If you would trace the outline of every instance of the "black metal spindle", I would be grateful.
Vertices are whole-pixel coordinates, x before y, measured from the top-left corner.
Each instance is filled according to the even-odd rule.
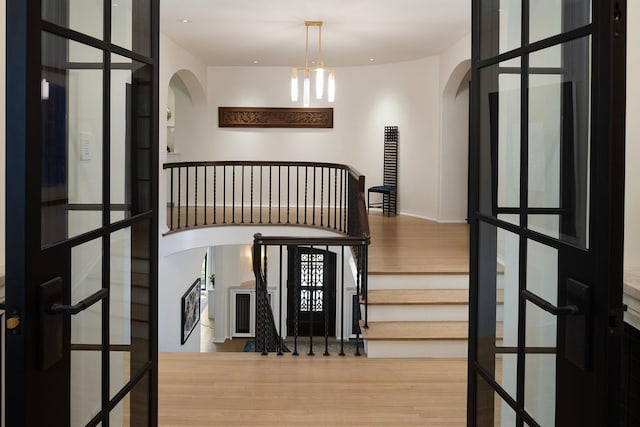
[[[233,165],[232,168],[232,186],[231,190],[232,194],[232,204],[231,213],[232,219],[231,223],[235,225],[235,177],[236,179],[235,170],[235,165]]]
[[[314,247],[315,246],[311,245],[308,258],[307,257],[308,267],[307,271],[308,273],[308,277],[310,281],[311,287],[308,303],[309,335],[309,349],[308,356],[314,356],[315,354],[313,350],[314,315],[315,305],[315,296],[316,286],[315,288],[316,280],[314,275],[313,264],[313,255]]]
[[[364,327],[368,329],[368,272],[368,248],[364,243],[362,246],[363,269],[362,278],[362,289],[363,297],[365,305]]]
[[[304,197],[304,224],[307,225],[307,209],[308,189],[308,168],[309,167],[305,166],[305,176]]]
[[[279,245],[279,299],[279,307],[278,311],[279,323],[279,329],[278,355],[281,356],[283,355],[282,347],[283,343],[283,339],[282,332],[283,331],[282,324],[282,304],[283,294],[282,296],[283,288],[283,245]]]
[[[323,299],[324,324],[325,334],[325,347],[324,356],[329,356],[330,354],[328,350],[329,323],[329,293],[326,288],[327,281],[323,270]],[[325,257],[327,257],[329,253],[329,247],[328,244],[325,248],[325,252],[324,259],[325,263],[329,260]]]
[[[196,165],[194,174],[195,176],[195,180],[194,201],[194,209],[195,213],[194,218],[194,226],[198,226],[198,219],[197,221],[198,215],[198,168]]]
[[[253,224],[253,207],[254,187],[254,168],[252,164],[251,168],[250,179],[250,223]]]
[[[189,167],[186,168],[185,187],[185,228],[189,228]]]
[[[217,224],[216,208],[217,196],[217,166],[214,165],[213,169],[214,173],[214,181],[213,188],[214,186],[213,201],[213,224]]]
[[[324,226],[324,167],[321,167],[321,180],[320,178],[321,183],[321,187],[320,206],[320,226]]]
[[[245,167],[243,164],[241,167],[241,223],[244,223],[244,197],[245,171]]]
[[[288,164],[287,169],[287,224],[291,223],[290,222],[290,167]]]
[[[339,230],[344,232],[343,227],[343,212],[342,214],[343,206],[343,194],[344,190],[343,179],[344,172],[342,169],[340,172],[340,192],[339,211],[339,215],[340,223]]]
[[[344,334],[345,330],[344,325],[344,314],[345,310],[344,301],[344,294],[345,272],[344,266],[345,262],[344,258],[345,256],[345,246],[341,246],[341,295],[340,326],[340,334],[341,340],[340,347],[340,351],[339,356],[345,356],[344,349]]]
[[[181,209],[182,211],[181,204],[181,174],[182,168],[178,168],[178,219],[177,217],[178,223],[178,229],[182,228],[181,227]]]
[[[173,230],[174,208],[174,168],[171,168],[170,171],[170,230]]]
[[[295,279],[293,284],[294,292],[294,351],[292,354],[294,357],[299,355],[297,347],[299,328],[300,306],[301,302],[300,300],[301,284],[300,257],[299,246],[295,246],[292,250],[294,251],[294,277]]]
[[[204,168],[204,224],[206,227],[207,223],[207,172],[208,166],[205,165]]]
[[[316,169],[317,169],[314,165],[313,170],[313,177],[312,181],[313,185],[313,191],[312,196],[313,194],[312,205],[312,225],[316,225],[315,219],[316,215],[316,190],[317,186],[316,175]]]
[[[272,222],[272,167],[270,164],[269,169],[269,191],[268,212],[268,223],[271,224]]]
[[[223,224],[226,224],[226,173],[226,166],[227,165],[223,166],[223,190],[222,188],[223,194],[223,207],[222,205],[223,211]]]
[[[267,340],[267,331],[266,312],[269,308],[268,306],[267,308],[268,300],[267,268],[268,263],[267,256],[267,246],[263,245],[261,248],[261,256],[264,249],[263,260],[263,276],[261,293],[262,297],[262,306],[264,311],[262,314],[261,318],[263,322],[263,333],[264,345],[262,355],[268,355]]]
[[[335,230],[337,227],[337,219],[336,215],[338,214],[338,208],[337,204],[338,198],[338,168],[334,168],[333,171],[333,229]]]
[[[278,165],[278,214],[278,224],[282,223],[281,222],[281,199],[282,195],[281,180],[281,167],[282,166]]]

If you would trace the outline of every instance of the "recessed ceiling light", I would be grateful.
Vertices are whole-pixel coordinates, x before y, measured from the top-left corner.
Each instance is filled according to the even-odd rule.
[[[188,19],[184,18],[177,20],[182,23],[191,23],[192,21]]]
[[[371,62],[374,62],[376,60],[373,58],[369,58],[370,63]]]
[[[253,63],[253,64],[257,64],[260,62],[258,60],[254,60]]]
[[[118,7],[119,5],[119,3],[113,3],[113,5],[112,3],[113,7]]]

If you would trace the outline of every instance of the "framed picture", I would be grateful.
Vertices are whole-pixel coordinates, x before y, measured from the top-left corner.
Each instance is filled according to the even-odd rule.
[[[200,318],[200,277],[193,282],[181,299],[181,343],[183,346],[199,322]]]

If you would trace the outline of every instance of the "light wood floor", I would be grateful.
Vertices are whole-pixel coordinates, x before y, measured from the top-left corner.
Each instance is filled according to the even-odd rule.
[[[369,221],[371,237],[371,244],[369,248],[369,274],[469,274],[469,229],[467,224],[442,224],[418,218],[403,215],[391,216],[384,216],[379,212],[372,211],[369,215]]]
[[[466,360],[393,360],[346,357],[263,357],[254,353],[160,353],[159,358],[159,426],[288,426],[299,425],[324,426],[464,426],[466,417]]]
[[[221,352],[222,348],[213,353],[159,353],[159,426],[286,426],[299,425],[324,426],[464,426],[466,422],[466,359],[369,359],[365,357],[277,356],[264,357],[254,353]],[[370,219],[372,242],[369,251],[369,269],[372,274],[468,274],[468,228],[466,224],[440,224],[406,216],[384,217],[378,212],[371,212]]]

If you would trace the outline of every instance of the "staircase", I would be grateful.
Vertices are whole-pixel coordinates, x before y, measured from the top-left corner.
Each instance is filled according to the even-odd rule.
[[[463,358],[467,356],[468,318],[468,274],[383,274],[369,273],[368,317],[369,329],[362,328],[367,356],[371,358]]]

